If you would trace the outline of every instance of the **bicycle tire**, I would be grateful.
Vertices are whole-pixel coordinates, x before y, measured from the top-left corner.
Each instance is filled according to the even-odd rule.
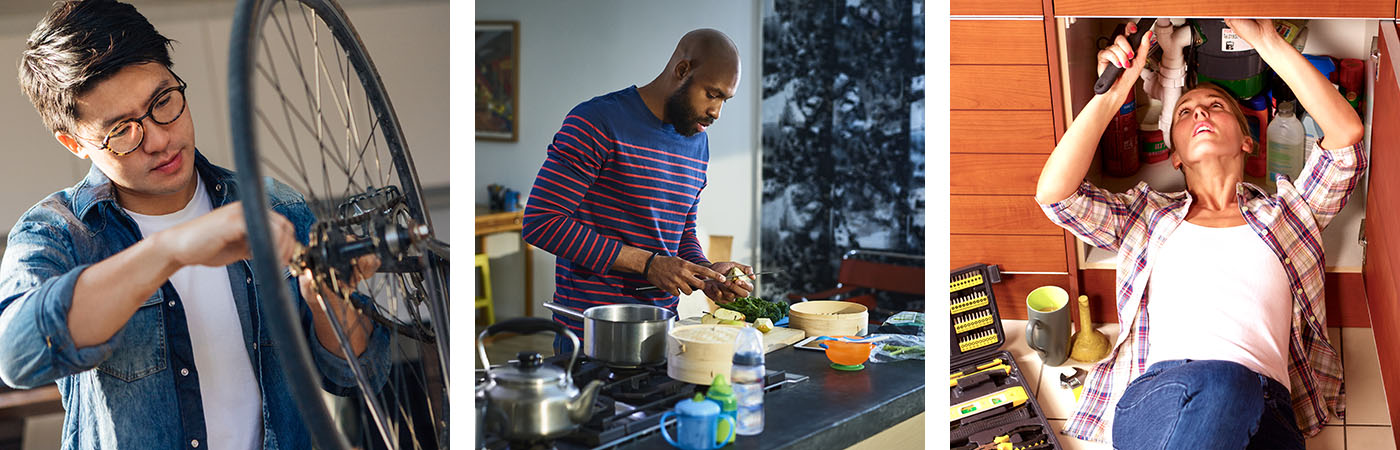
[[[432,224],[421,195],[422,191],[395,112],[376,69],[357,33],[341,8],[332,0],[242,0],[237,5],[231,35],[229,75],[230,122],[236,173],[241,192],[254,273],[261,280],[280,280],[258,284],[266,315],[264,319],[279,347],[278,357],[292,397],[316,448],[349,449],[350,442],[334,421],[321,396],[323,391],[307,339],[302,333],[296,301],[287,284],[282,282],[285,268],[275,260],[267,213],[271,211],[263,184],[264,176],[257,143],[258,127],[254,120],[255,105],[254,67],[259,53],[255,40],[260,37],[266,21],[275,6],[293,3],[307,7],[331,32],[363,87],[366,102],[373,107],[378,120],[376,124],[393,160],[408,215],[432,231]],[[440,301],[429,301],[440,373],[441,396],[427,400],[438,403],[439,416],[434,424],[436,442],[440,448],[447,448],[447,361],[448,355],[445,259],[424,251],[426,289],[429,297],[435,289]],[[397,442],[385,442],[392,449]]]

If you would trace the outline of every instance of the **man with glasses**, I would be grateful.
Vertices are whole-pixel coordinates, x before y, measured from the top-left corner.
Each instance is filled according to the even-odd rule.
[[[195,148],[193,120],[185,94],[187,84],[171,70],[169,43],[133,6],[109,0],[83,0],[57,3],[29,37],[19,65],[19,84],[59,143],[77,157],[93,161],[89,175],[74,186],[52,194],[24,213],[9,235],[0,270],[0,380],[13,387],[30,388],[56,381],[65,401],[64,448],[310,448],[309,437],[290,398],[277,361],[277,343],[268,341],[256,284],[284,282],[296,286],[306,334],[328,391],[344,395],[357,385],[326,315],[332,312],[345,323],[353,351],[363,360],[373,361],[367,371],[371,386],[381,386],[387,371],[388,330],[373,323],[327,289],[316,289],[308,276],[278,280],[254,280],[237,185],[232,173],[209,163]],[[280,183],[269,183],[276,246],[285,260],[304,242],[314,218],[301,196]],[[373,273],[378,264],[372,257],[358,261],[359,279]]]

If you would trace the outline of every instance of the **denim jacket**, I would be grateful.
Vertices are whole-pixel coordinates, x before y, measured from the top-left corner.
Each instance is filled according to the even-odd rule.
[[[77,278],[84,269],[131,246],[142,238],[138,226],[116,202],[111,181],[94,166],[86,178],[75,186],[50,195],[22,215],[11,231],[0,268],[0,381],[17,388],[31,388],[57,381],[64,410],[63,449],[167,449],[208,447],[197,369],[188,330],[181,300],[169,281],[156,291],[109,341],[94,346],[76,349],[66,319]],[[227,266],[247,352],[261,390],[263,448],[302,449],[311,448],[309,435],[292,400],[278,360],[279,343],[271,341],[266,324],[260,320],[262,304],[249,260]],[[357,386],[348,364],[322,347],[315,336],[311,311],[298,292],[294,278],[272,281],[289,283],[301,314],[301,323],[322,376],[323,388],[336,395],[349,395]],[[305,243],[314,217],[300,194],[285,185],[268,179],[265,185],[271,206],[294,224],[298,240]],[[232,172],[216,167],[196,151],[195,164],[215,208],[238,200],[238,185]],[[376,362],[366,373],[377,390],[387,378],[389,331],[376,324],[362,358]]]

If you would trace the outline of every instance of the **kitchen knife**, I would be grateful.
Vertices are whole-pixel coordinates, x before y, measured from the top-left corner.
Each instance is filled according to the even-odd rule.
[[[730,275],[725,277],[725,281],[731,281],[735,279],[749,277],[756,277],[762,275],[770,275],[780,273],[780,271],[770,271],[766,272],[757,272],[752,274]],[[639,292],[660,289],[655,286],[646,286],[634,290],[635,292]]]

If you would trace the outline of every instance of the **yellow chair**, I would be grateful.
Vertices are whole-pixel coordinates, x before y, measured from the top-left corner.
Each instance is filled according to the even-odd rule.
[[[494,308],[489,267],[489,257],[485,254],[476,254],[475,267],[478,273],[479,279],[477,293],[475,300],[475,308],[478,310],[485,309],[485,322],[488,327],[494,323]]]

